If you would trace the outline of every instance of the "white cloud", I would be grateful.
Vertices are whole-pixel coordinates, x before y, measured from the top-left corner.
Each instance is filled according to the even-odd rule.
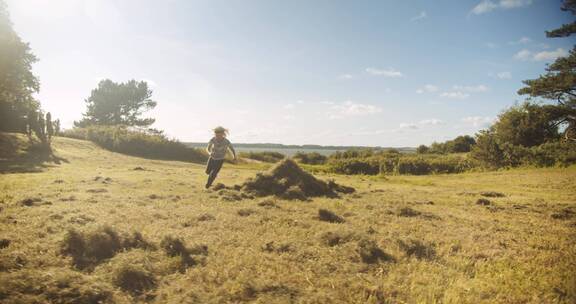
[[[353,79],[354,77],[353,75],[349,74],[342,74],[337,78],[342,79]]]
[[[421,94],[426,92],[433,93],[438,91],[440,89],[436,86],[431,84],[426,84],[421,88],[416,91],[416,93]]]
[[[513,45],[522,44],[527,44],[533,41],[528,37],[522,37],[518,40],[514,41],[510,41],[509,44]]]
[[[474,116],[468,116],[470,117],[465,117],[461,119],[462,121],[471,125],[474,127],[487,127],[493,123],[494,119],[495,118],[490,117]]]
[[[469,97],[470,95],[466,93],[459,91],[453,91],[451,92],[445,92],[440,95],[442,97],[444,97],[452,99],[465,99]]]
[[[491,42],[487,42],[486,44],[485,42],[485,46],[492,49],[498,48],[499,46],[498,44]]]
[[[287,104],[282,107],[285,109],[293,109],[294,107],[294,105],[292,104]]]
[[[378,113],[382,111],[381,108],[373,105],[357,103],[351,101],[347,101],[339,104],[329,104],[331,105],[329,114],[329,118],[334,119],[351,116],[357,116],[368,115]]]
[[[559,48],[552,51],[543,51],[534,53],[526,49],[524,49],[515,54],[514,57],[515,59],[525,61],[531,60],[532,61],[551,61],[556,59],[560,57],[564,57],[568,55],[568,53],[564,48]]]
[[[532,2],[532,0],[501,0],[497,1],[487,0],[483,0],[472,9],[471,13],[478,15],[490,12],[497,9],[510,9],[522,7],[530,5]]]
[[[433,119],[428,119],[422,120],[416,123],[402,123],[400,124],[398,129],[394,130],[400,132],[407,130],[414,130],[419,129],[424,126],[431,126],[444,124],[444,121],[438,119],[432,118]]]
[[[379,69],[370,67],[365,69],[366,72],[372,75],[379,76],[389,77],[394,78],[401,77],[405,76],[401,72],[396,70],[393,68],[383,69]]]
[[[522,50],[516,53],[513,57],[518,60],[528,60],[531,58],[532,54],[529,50],[525,49]]]
[[[422,120],[418,123],[421,125],[440,125],[444,123],[444,121],[438,119],[432,118],[433,119],[428,119]]]
[[[427,12],[425,11],[421,11],[419,14],[411,18],[410,21],[413,22],[423,19],[427,17]]]
[[[419,128],[418,125],[417,125],[413,123],[402,123],[399,125],[399,129],[402,130],[404,130],[409,129],[414,130]]]
[[[559,48],[554,51],[544,51],[534,54],[533,59],[533,60],[538,61],[551,61],[556,59],[560,57],[563,57],[568,56],[568,52],[561,48]]]
[[[303,104],[306,103],[302,100],[297,100],[296,103],[299,104]]]
[[[453,90],[457,91],[468,92],[480,93],[481,92],[486,92],[490,89],[486,86],[481,84],[482,85],[470,86],[465,86],[457,85],[453,86]]]
[[[510,79],[512,77],[511,72],[500,72],[498,73],[497,73],[495,77],[499,79]]]

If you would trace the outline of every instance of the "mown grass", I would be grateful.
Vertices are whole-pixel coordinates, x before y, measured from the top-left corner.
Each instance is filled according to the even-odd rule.
[[[54,154],[68,161],[38,168],[35,173],[12,172],[0,175],[0,239],[9,241],[0,251],[0,303],[60,302],[97,303],[210,303],[243,302],[278,303],[568,303],[576,302],[576,201],[576,168],[530,169],[428,176],[346,176],[322,174],[320,178],[356,188],[357,192],[334,198],[313,198],[309,201],[288,201],[271,197],[226,201],[215,191],[202,190],[205,179],[202,165],[142,159],[106,151],[89,142],[64,138],[54,138]],[[114,232],[120,237],[113,250],[95,259],[89,250],[79,255],[90,267],[78,267],[73,256],[62,249],[72,230],[89,242],[92,237],[106,243]],[[263,167],[225,164],[218,181],[228,185],[239,184]],[[343,221],[320,220],[328,211]],[[489,206],[475,204],[481,197],[490,200]],[[134,245],[134,232],[138,232],[141,246]],[[482,192],[496,192],[504,195],[483,196]]]

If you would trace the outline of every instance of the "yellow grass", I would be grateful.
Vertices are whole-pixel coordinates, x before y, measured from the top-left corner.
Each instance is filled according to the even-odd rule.
[[[357,192],[337,199],[315,198],[310,202],[277,200],[259,205],[265,198],[227,202],[216,192],[202,189],[206,178],[202,165],[142,159],[105,151],[86,141],[56,138],[53,145],[61,163],[28,163],[29,174],[15,169],[0,176],[0,238],[11,242],[0,251],[0,303],[96,301],[127,303],[137,301],[157,303],[227,303],[246,302],[269,303],[575,303],[576,296],[576,168],[528,169],[452,175],[379,177],[316,175],[323,179],[334,178],[338,183],[355,187]],[[71,258],[61,252],[62,243],[71,227],[80,232],[91,232],[107,225],[122,235],[140,231],[145,240],[156,245],[155,249],[127,248],[100,262],[92,269],[76,269]],[[166,236],[181,238],[188,247],[207,245],[209,254],[194,257],[198,263],[180,271],[178,258],[168,256],[159,245]],[[152,277],[145,293],[134,293],[122,289],[117,282],[128,266]],[[239,184],[259,171],[254,166],[225,164],[217,181],[228,185]],[[368,264],[361,258],[362,246],[370,242],[392,259],[381,259]],[[318,220],[318,209],[327,209],[344,218],[344,223],[332,223]],[[483,191],[502,192],[506,197],[488,197],[489,206],[475,204]],[[21,202],[26,199],[33,199],[29,207]]]

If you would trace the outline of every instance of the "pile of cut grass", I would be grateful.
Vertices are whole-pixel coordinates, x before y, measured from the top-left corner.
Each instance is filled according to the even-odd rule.
[[[244,182],[240,187],[241,190],[260,197],[267,196],[276,196],[285,199],[307,200],[311,197],[338,197],[338,193],[352,193],[356,190],[351,187],[340,185],[332,181],[326,182],[318,179],[298,166],[292,159],[286,159],[280,162],[269,171],[265,173],[260,173]]]

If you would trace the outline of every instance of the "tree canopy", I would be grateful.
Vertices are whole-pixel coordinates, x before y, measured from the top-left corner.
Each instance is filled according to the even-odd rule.
[[[518,93],[522,95],[527,95],[556,101],[560,108],[556,110],[556,114],[560,114],[558,110],[562,110],[562,115],[557,115],[557,119],[560,121],[564,120],[568,117],[576,117],[576,47],[570,51],[568,56],[558,58],[551,64],[547,66],[545,74],[536,79],[524,80],[525,87],[520,89]],[[566,37],[570,36],[576,32],[576,20],[559,28],[546,33],[548,38]],[[576,0],[565,0],[561,9],[570,12],[576,16]]]
[[[5,2],[0,0],[0,130],[5,131],[24,131],[27,114],[31,111],[37,111],[39,108],[39,103],[34,98],[32,94],[39,91],[39,82],[36,76],[32,72],[32,64],[37,61],[28,44],[22,41],[18,35],[13,29]]]
[[[92,90],[90,97],[85,100],[87,109],[82,120],[74,123],[77,127],[84,127],[90,125],[121,125],[143,127],[147,127],[154,123],[154,119],[141,117],[144,112],[154,108],[157,103],[151,99],[152,93],[145,81],[139,81],[131,80],[125,83],[116,83],[108,79],[100,81],[96,89]]]

